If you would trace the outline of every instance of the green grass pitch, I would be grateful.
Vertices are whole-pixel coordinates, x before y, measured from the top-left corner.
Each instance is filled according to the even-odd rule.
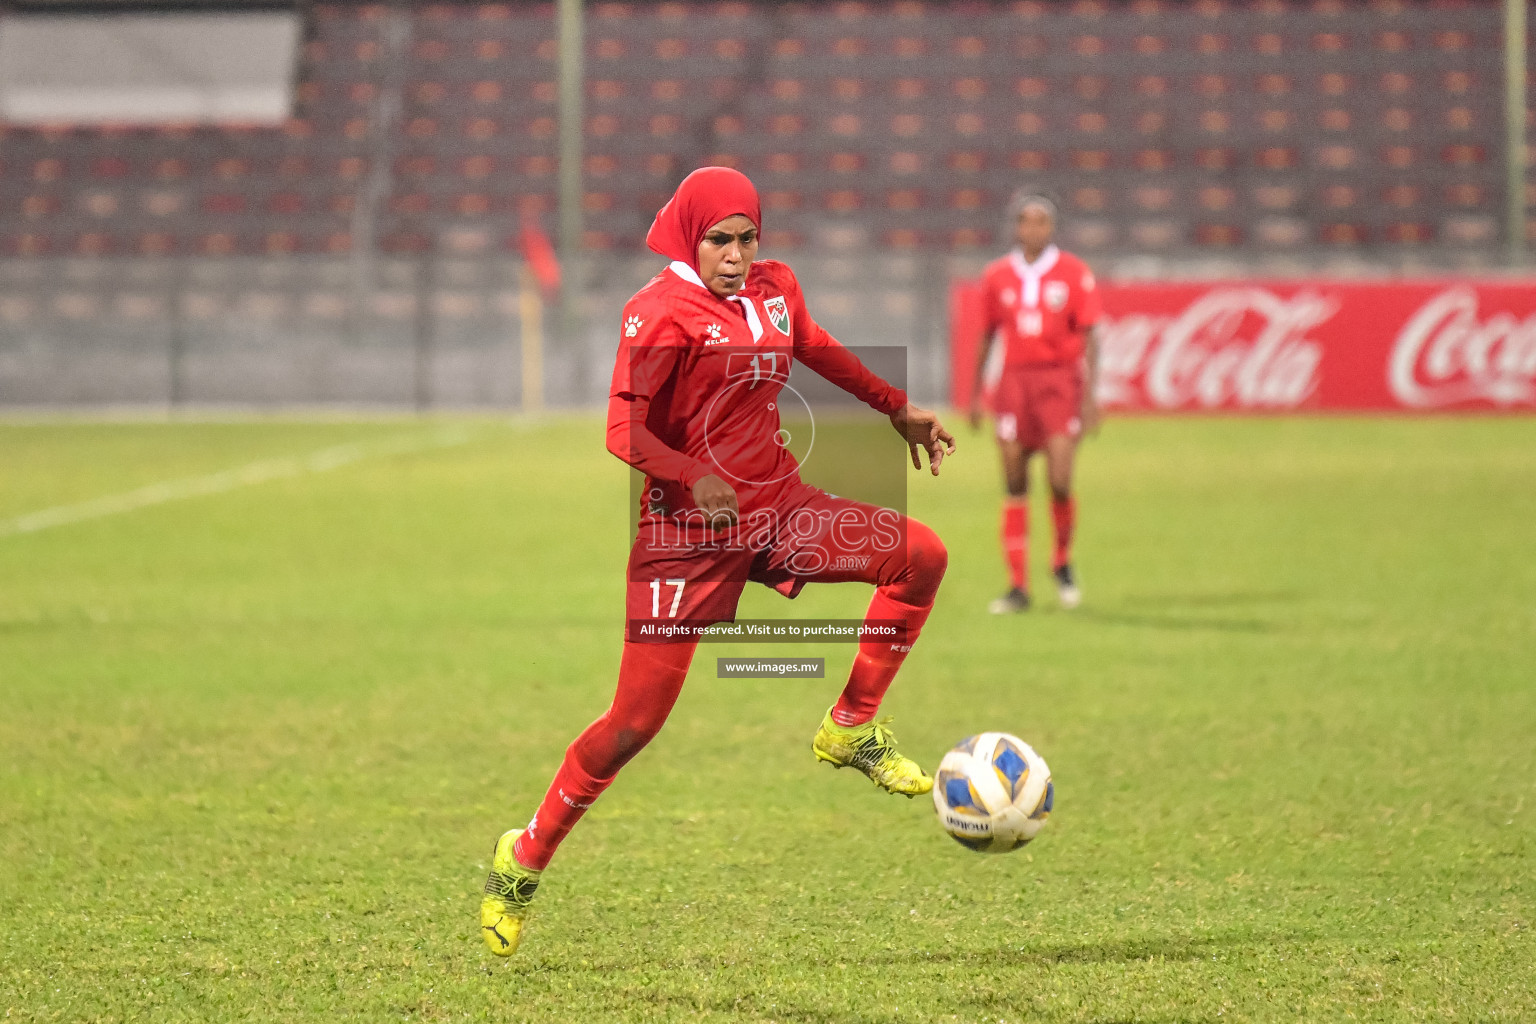
[[[983,612],[1002,585],[996,543],[998,469],[988,439],[967,433],[940,480],[911,474],[911,508],[949,543],[952,563],[932,621],[887,702],[904,745],[929,766],[960,737],[990,727],[1020,733],[1051,761],[1057,810],[1040,841],[1007,857],[973,855],[941,834],[927,800],[903,801],[812,760],[808,742],[852,655],[849,646],[703,648],[672,720],[579,826],[546,875],[521,954],[497,963],[482,950],[475,914],[493,837],[528,818],[570,738],[606,705],[618,661],[628,482],[591,417],[539,422],[477,420],[185,423],[0,422],[0,1019],[67,1022],[690,1021],[856,1022],[1533,1021],[1536,1007],[1536,419],[1131,419],[1112,421],[1082,457],[1079,563],[1087,603],[1075,614],[1056,610],[1044,574],[1049,514],[1034,506],[1035,612],[1002,620]],[[828,655],[826,681],[716,680],[713,658],[738,653]],[[744,616],[857,617],[867,588],[814,588],[793,605],[759,587],[748,591]],[[143,497],[72,522],[34,514],[133,492]],[[225,473],[199,495],[141,488]]]

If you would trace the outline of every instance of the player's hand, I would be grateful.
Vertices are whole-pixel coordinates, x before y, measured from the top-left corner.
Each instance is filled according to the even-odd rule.
[[[712,529],[719,531],[735,525],[739,515],[738,499],[734,488],[717,475],[711,474],[698,479],[692,487],[692,495],[695,506],[702,510],[708,515]]]
[[[1098,432],[1102,419],[1101,408],[1096,398],[1086,397],[1082,403],[1081,416],[1083,434],[1091,436]]]
[[[889,416],[893,426],[908,444],[914,468],[921,470],[922,466],[919,450],[926,452],[930,469],[933,475],[938,476],[944,456],[955,454],[955,439],[940,423],[936,414],[909,404]]]
[[[968,420],[970,427],[973,432],[977,432],[981,429],[983,422],[983,411],[980,402],[973,402],[968,411]]]

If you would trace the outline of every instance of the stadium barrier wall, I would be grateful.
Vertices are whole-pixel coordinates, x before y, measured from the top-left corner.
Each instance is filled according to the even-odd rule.
[[[1184,283],[1102,283],[1100,399],[1106,408],[1129,411],[1198,412],[1364,411],[1413,413],[1489,411],[1536,412],[1536,280],[1444,280],[1362,283],[1309,280]],[[960,409],[969,406],[977,347],[982,341],[979,282],[965,279],[951,285],[951,399]]]

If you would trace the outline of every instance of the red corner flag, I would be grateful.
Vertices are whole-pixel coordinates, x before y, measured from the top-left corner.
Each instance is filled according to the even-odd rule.
[[[558,294],[561,284],[561,269],[559,261],[549,238],[542,230],[535,217],[530,216],[523,219],[519,240],[519,245],[522,255],[546,299],[551,300]]]

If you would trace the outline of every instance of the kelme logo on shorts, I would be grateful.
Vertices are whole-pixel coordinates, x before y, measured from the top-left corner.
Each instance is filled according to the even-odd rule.
[[[790,335],[790,319],[785,298],[781,295],[764,301],[764,307],[772,324],[777,330],[786,335]]]

